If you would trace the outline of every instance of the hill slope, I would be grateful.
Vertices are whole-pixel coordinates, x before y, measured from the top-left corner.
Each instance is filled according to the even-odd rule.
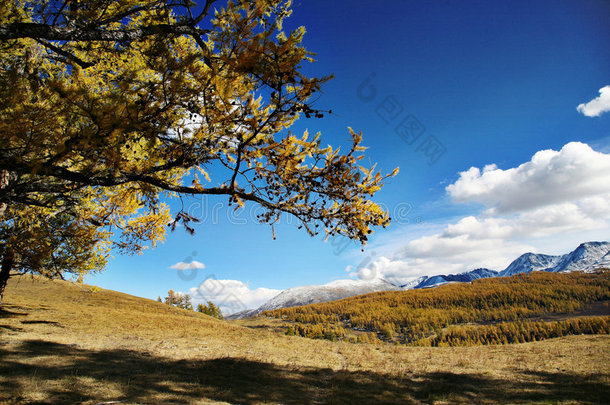
[[[388,340],[417,345],[510,343],[536,340],[568,334],[593,333],[610,333],[610,271],[587,274],[579,272],[567,273],[534,272],[510,277],[480,279],[468,284],[453,284],[431,289],[376,293],[320,304],[264,312],[262,315],[281,319],[295,323],[288,331],[302,336],[367,340],[378,337]],[[554,316],[558,313],[567,314],[561,322],[547,323],[541,321],[539,317]],[[588,318],[572,321],[566,318],[581,315],[606,315],[601,318]],[[533,318],[538,318],[539,322],[527,322]],[[465,323],[473,326],[464,327]]]
[[[284,336],[265,329],[275,327],[273,320],[257,319],[252,328],[242,327],[240,323],[218,321],[204,315],[168,307],[161,303],[116,292],[75,285],[67,282],[20,277],[10,280],[0,318],[0,402],[11,404],[97,403],[115,401],[125,404],[160,403],[208,404],[212,403],[359,404],[382,403],[412,404],[423,403],[472,403],[491,404],[569,402],[587,404],[602,403],[608,397],[610,370],[609,338],[602,336],[574,336],[550,341],[498,347],[424,348],[402,347],[385,344],[353,344]]]

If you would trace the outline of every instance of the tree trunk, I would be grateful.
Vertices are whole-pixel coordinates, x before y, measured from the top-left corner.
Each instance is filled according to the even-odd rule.
[[[0,170],[0,190],[4,188],[9,184],[10,178],[10,172],[9,172],[5,170]],[[8,205],[6,202],[0,202],[0,219],[2,219]]]
[[[0,268],[0,306],[2,302],[6,285],[10,276],[10,272],[13,266],[14,261],[14,257],[13,253],[11,249],[5,247],[3,256]]]

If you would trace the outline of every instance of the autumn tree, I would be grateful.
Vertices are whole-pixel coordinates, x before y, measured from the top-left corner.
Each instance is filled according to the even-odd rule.
[[[289,0],[232,0],[222,7],[213,7],[213,0],[197,5],[190,0],[36,0],[0,2],[0,218],[6,231],[1,240],[0,296],[11,270],[38,272],[49,275],[102,265],[111,246],[134,254],[163,240],[168,222],[173,229],[179,222],[191,233],[194,220],[184,208],[171,214],[165,199],[202,195],[226,196],[237,207],[252,203],[261,206],[260,222],[274,225],[282,214],[294,215],[308,234],[342,235],[365,243],[372,227],[388,225],[388,214],[371,199],[389,175],[359,164],[364,149],[361,134],[348,129],[352,144],[344,151],[323,144],[320,135],[294,134],[288,129],[299,117],[320,118],[332,112],[319,109],[312,103],[327,77],[309,77],[302,72],[303,64],[312,61],[312,55],[303,46],[304,27],[287,32],[282,24],[291,13]],[[20,249],[29,240],[44,239],[54,232],[62,235],[63,246],[91,253],[70,264],[56,262],[56,243],[35,252]],[[86,233],[72,232],[76,223],[85,227]],[[53,273],[42,270],[46,265],[57,269]]]
[[[188,310],[193,310],[193,308],[190,295],[181,293],[179,292],[175,292],[170,289],[167,296],[164,301],[165,304],[176,307]]]
[[[50,215],[47,209],[39,207],[21,207],[17,211],[15,206],[11,206],[5,211],[3,220],[0,224],[0,251],[2,257],[2,270],[9,268],[16,268],[23,272],[32,272],[42,274],[49,277],[59,277],[66,272],[75,274],[78,278],[82,279],[82,275],[104,266],[106,262],[106,254],[109,249],[109,243],[103,240],[107,237],[107,232],[87,222],[82,221],[82,218],[68,214],[59,210]]]
[[[224,319],[224,318],[221,311],[219,307],[215,305],[212,301],[208,301],[206,305],[201,303],[197,305],[196,311],[219,319]]]

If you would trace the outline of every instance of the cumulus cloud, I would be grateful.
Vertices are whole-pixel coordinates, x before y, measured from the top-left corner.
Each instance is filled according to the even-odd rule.
[[[600,96],[595,98],[589,102],[580,104],[577,106],[577,110],[584,115],[590,117],[596,117],[600,115],[605,112],[610,111],[610,86],[605,86],[599,90]]]
[[[205,267],[206,266],[202,263],[197,261],[192,261],[188,263],[184,262],[179,262],[171,266],[170,265],[170,269],[181,270],[185,270],[204,269]]]
[[[585,144],[574,142],[566,145],[559,151],[546,150],[536,153],[531,160],[516,167],[502,170],[493,165],[488,165],[481,170],[476,167],[461,173],[459,179],[445,189],[454,202],[481,202],[487,209],[478,215],[467,216],[448,224],[442,229],[407,241],[392,255],[384,255],[351,271],[352,276],[366,278],[371,274],[383,277],[394,283],[405,284],[424,275],[459,273],[481,267],[502,271],[518,256],[527,252],[539,252],[548,253],[560,235],[563,242],[574,245],[587,240],[587,235],[607,235],[610,230],[610,155],[597,152]]]
[[[447,225],[443,231],[408,241],[393,255],[380,257],[353,270],[350,275],[363,279],[368,279],[372,273],[377,277],[382,277],[394,283],[403,284],[420,277],[441,274],[455,274],[479,268],[486,268],[494,270],[504,270],[515,258],[527,252],[551,253],[547,251],[538,249],[552,247],[552,243],[546,243],[546,239],[552,239],[560,234],[564,240],[572,240],[572,246],[589,239],[584,235],[610,230],[610,208],[600,199],[588,199],[584,202],[554,205],[506,217],[482,217],[469,216]],[[604,197],[610,199],[610,194]]]
[[[376,260],[373,266],[382,277],[401,281],[401,284],[425,275],[429,276],[439,274],[455,274],[479,268],[487,268],[497,270],[504,269],[514,258],[527,251],[535,251],[535,247],[522,242],[485,234],[485,226],[493,221],[479,220],[470,216],[454,224],[449,224],[443,232],[418,238],[408,242],[405,246],[392,257]],[[504,227],[510,228],[510,224],[503,224]]]
[[[466,203],[470,202],[481,203],[489,207],[492,213],[503,213],[516,212],[559,203],[570,202],[577,199],[610,193],[610,155],[595,151],[585,143],[572,142],[565,145],[560,151],[548,150],[539,151],[527,162],[517,167],[503,170],[493,164],[485,166],[482,170],[475,167],[460,173],[459,179],[445,188],[447,192],[455,202]]]
[[[263,288],[250,289],[248,285],[238,280],[223,280],[212,278],[208,278],[200,286],[191,288],[189,293],[195,306],[200,303],[204,304],[211,300],[215,305],[219,306],[223,314],[227,315],[249,309],[254,309],[258,307],[281,292],[282,290]]]

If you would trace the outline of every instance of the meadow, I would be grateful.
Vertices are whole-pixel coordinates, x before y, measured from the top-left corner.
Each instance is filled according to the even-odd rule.
[[[590,404],[607,403],[610,391],[610,335],[575,335],[529,343],[462,347],[411,347],[383,342],[369,343],[336,342],[285,335],[281,328],[273,329],[278,320],[263,318],[248,321],[225,322],[191,311],[177,309],[155,301],[65,281],[55,281],[29,276],[10,279],[0,317],[0,402],[10,404],[100,403],[114,401],[124,404],[173,403],[305,404],[360,404],[383,403],[418,404],[502,404],[531,403]]]

